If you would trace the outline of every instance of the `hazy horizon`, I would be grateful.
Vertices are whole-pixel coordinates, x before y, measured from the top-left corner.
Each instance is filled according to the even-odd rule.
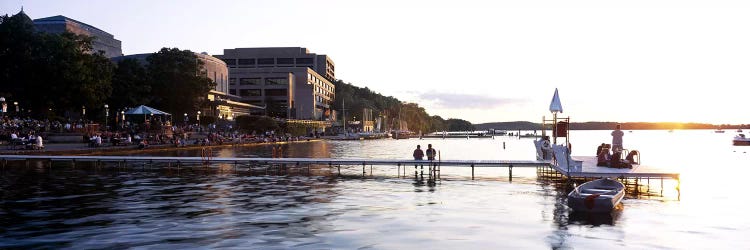
[[[520,2],[514,1],[390,1],[368,2],[333,1],[105,1],[33,1],[10,0],[0,3],[1,14],[15,14],[22,8],[32,19],[61,15],[84,22],[112,34],[122,42],[123,54],[154,52],[163,47],[176,47],[214,55],[223,53],[223,49],[242,47],[307,47],[311,52],[330,56],[335,63],[337,78],[404,101],[419,103],[430,115],[467,120],[475,124],[504,120],[537,121],[543,116],[551,117],[548,108],[555,87],[559,89],[565,116],[581,121],[598,120],[621,122],[634,120],[653,122],[667,121],[721,124],[750,124],[750,116],[739,114],[746,104],[750,74],[744,73],[750,66],[750,34],[743,32],[750,24],[749,3],[741,1],[636,1],[622,2],[576,1],[567,2],[549,1]]]

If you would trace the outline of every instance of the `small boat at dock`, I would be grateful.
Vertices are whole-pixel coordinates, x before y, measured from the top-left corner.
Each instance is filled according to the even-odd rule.
[[[607,178],[603,178],[587,182],[577,187],[569,193],[567,203],[570,208],[576,211],[584,212],[601,213],[610,212],[614,209],[616,205],[620,203],[624,196],[625,190],[625,186],[618,181]]]
[[[733,138],[733,145],[738,146],[750,146],[750,138],[748,138],[744,135],[746,134],[739,134]]]

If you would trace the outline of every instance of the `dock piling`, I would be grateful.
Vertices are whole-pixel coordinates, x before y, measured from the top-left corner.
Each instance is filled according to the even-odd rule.
[[[511,163],[509,166],[509,182],[512,182],[512,176],[513,166]]]

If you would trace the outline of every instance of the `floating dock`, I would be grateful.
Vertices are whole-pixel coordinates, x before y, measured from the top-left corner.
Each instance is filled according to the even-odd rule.
[[[680,173],[666,172],[656,167],[652,166],[635,164],[630,168],[615,168],[596,166],[597,162],[596,157],[590,156],[574,156],[571,158],[583,162],[580,171],[554,165],[552,167],[563,175],[574,178],[602,178],[606,177],[613,178],[656,178],[679,179]]]

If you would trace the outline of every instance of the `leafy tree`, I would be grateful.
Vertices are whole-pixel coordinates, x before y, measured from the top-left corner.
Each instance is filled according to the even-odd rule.
[[[0,88],[8,92],[4,94],[38,116],[55,113],[59,114],[74,110],[80,110],[81,106],[100,107],[111,93],[111,83],[112,65],[109,60],[100,53],[93,53],[92,48],[92,38],[67,32],[60,34],[53,34],[37,32],[30,18],[21,12],[11,17],[3,16],[0,25]]]
[[[38,55],[37,49],[39,41],[39,37],[32,21],[29,17],[22,12],[12,16],[5,15],[0,18],[0,88],[1,94],[10,101],[25,100],[31,87],[31,77],[33,74],[33,66],[36,58],[31,55]]]
[[[163,48],[158,52],[147,57],[148,65],[147,67],[151,89],[152,104],[176,114],[193,112],[198,109],[205,100],[208,93],[216,84],[207,77],[200,61],[192,51],[175,48]]]
[[[386,128],[399,129],[399,121],[404,121],[408,126],[409,130],[416,132],[421,131],[424,133],[446,130],[452,130],[449,124],[455,124],[454,128],[461,128],[468,131],[472,124],[467,121],[456,119],[451,123],[438,116],[430,116],[424,108],[415,103],[405,103],[391,96],[384,96],[378,93],[371,91],[368,87],[360,88],[351,84],[338,80],[334,82],[336,90],[336,100],[334,103],[333,108],[337,110],[342,110],[345,104],[347,120],[353,117],[362,117],[362,112],[364,108],[373,109],[374,113],[386,118],[384,122]]]
[[[442,117],[438,116],[432,116],[431,119],[431,127],[432,131],[447,131],[448,129],[446,122]]]
[[[465,120],[459,119],[448,119],[446,121],[448,128],[449,131],[471,131],[475,130],[473,125],[469,122]]]
[[[112,83],[113,91],[108,103],[114,107],[134,107],[140,105],[149,105],[151,100],[150,96],[151,90],[150,81],[148,81],[148,75],[145,67],[136,59],[129,58],[119,61],[112,77]]]
[[[260,133],[266,131],[272,131],[277,130],[280,128],[277,122],[271,118],[267,116],[253,116],[243,115],[235,118],[238,129],[247,133],[250,133],[254,131]]]

